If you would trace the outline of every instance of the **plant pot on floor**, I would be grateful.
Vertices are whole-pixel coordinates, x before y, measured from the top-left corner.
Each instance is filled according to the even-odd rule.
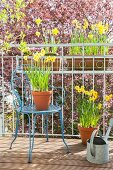
[[[99,128],[100,127],[95,128],[91,127],[87,128],[81,127],[79,123],[78,127],[80,135],[82,142],[82,144],[86,145],[87,144],[87,140],[90,139],[91,135],[94,130]]]
[[[47,110],[49,107],[51,103],[52,91],[43,91],[45,92],[32,91],[32,94],[34,102],[35,105],[37,110]]]
[[[85,71],[88,70],[93,70],[93,58],[84,58],[84,64],[83,63],[83,59],[81,58],[74,58],[73,61],[73,70],[83,70],[83,65],[84,65],[84,69]],[[104,70],[104,58],[95,58],[94,61],[94,70]],[[67,59],[68,70],[72,70],[72,59]],[[107,69],[109,61],[110,60],[106,58],[105,61],[105,71]]]

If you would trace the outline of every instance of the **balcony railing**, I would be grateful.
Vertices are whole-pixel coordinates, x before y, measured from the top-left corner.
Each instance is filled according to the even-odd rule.
[[[102,43],[79,43],[75,44],[47,44],[49,45],[41,44],[28,44],[28,47],[33,48],[40,48],[53,47],[57,46],[58,48],[59,54],[56,59],[60,59],[60,63],[59,67],[55,71],[52,67],[51,74],[52,72],[51,81],[51,85],[59,85],[66,89],[66,100],[64,106],[62,106],[65,128],[65,136],[78,136],[77,126],[78,118],[76,107],[76,95],[74,87],[78,84],[94,89],[97,88],[102,94],[102,99],[108,91],[113,92],[113,64],[112,66],[113,58],[113,54],[106,54],[106,47],[113,48],[113,43],[108,44]],[[13,99],[10,90],[10,80],[11,74],[15,68],[17,68],[23,65],[23,58],[22,54],[19,56],[11,56],[6,55],[2,52],[0,59],[1,66],[0,73],[0,84],[1,82],[0,93],[1,100],[0,107],[0,120],[3,124],[0,124],[0,134],[13,134],[15,130],[15,114],[12,102]],[[52,116],[50,119],[49,135],[55,136],[59,136],[60,134],[58,129],[58,125],[57,118]],[[90,47],[96,46],[99,47],[101,46],[104,47],[103,54],[98,56],[99,55],[93,55],[87,56],[85,53],[85,47]],[[81,47],[82,51],[82,55],[76,55],[70,56],[68,52],[64,52],[72,46],[77,47]],[[44,117],[39,118],[37,125],[37,135],[44,135]],[[20,120],[20,134],[27,134],[27,125],[25,117],[21,117]],[[110,114],[106,113],[103,109],[102,121],[102,125],[103,134],[105,133],[106,123],[108,120]],[[92,65],[91,67],[87,69],[85,64],[89,62],[85,59],[91,59]],[[12,45],[13,48],[18,48],[19,44],[14,44],[16,45]],[[32,65],[32,56],[28,56],[31,60]],[[63,92],[62,94],[62,102],[63,100]],[[113,106],[111,102],[111,109]],[[77,61],[79,58],[79,62]],[[102,61],[99,59],[103,59]]]

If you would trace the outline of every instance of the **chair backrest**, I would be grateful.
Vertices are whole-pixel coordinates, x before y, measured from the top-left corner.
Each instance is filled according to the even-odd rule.
[[[21,108],[25,105],[28,106],[32,104],[31,88],[29,80],[26,74],[23,70],[16,69],[15,71],[14,69],[11,79],[11,88],[13,96],[13,101],[15,109]]]

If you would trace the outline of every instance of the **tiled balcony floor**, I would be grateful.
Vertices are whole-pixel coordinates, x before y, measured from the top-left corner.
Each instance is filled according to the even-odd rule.
[[[9,146],[12,139],[11,137],[0,137],[0,170],[6,169],[7,170],[58,170],[113,170],[113,142],[110,142],[110,162],[106,164],[100,165],[96,165],[89,163],[86,159],[86,147],[81,144],[81,140],[77,139],[67,139],[67,142],[70,147],[71,152],[70,154],[66,154],[63,143],[61,139],[54,138],[50,138],[50,142],[46,143],[44,138],[35,138],[35,144],[33,152],[33,159],[32,164],[28,164],[27,162],[28,158],[27,156],[28,150],[28,138],[26,137],[18,137],[14,145],[12,150],[9,150]]]

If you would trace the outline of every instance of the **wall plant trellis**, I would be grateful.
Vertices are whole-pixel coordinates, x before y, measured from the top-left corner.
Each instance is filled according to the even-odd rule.
[[[110,87],[113,88],[113,84],[112,80],[111,80],[113,71],[112,66],[112,60],[113,56],[107,54],[106,56],[105,50],[102,56],[100,56],[98,57],[104,59],[103,60],[104,68],[102,64],[103,69],[97,70],[95,70],[94,63],[98,56],[90,56],[88,57],[93,59],[93,66],[92,70],[84,70],[85,58],[88,58],[85,54],[85,50],[84,50],[86,46],[98,46],[109,47],[109,48],[113,46],[113,44],[112,43],[108,44],[102,43],[78,43],[76,44],[47,44],[49,45],[41,44],[28,44],[28,47],[31,48],[35,47],[36,48],[52,47],[56,46],[59,48],[60,54],[56,57],[61,59],[61,66],[59,70],[60,71],[52,71],[51,84],[54,85],[60,84],[61,86],[65,88],[66,92],[66,100],[64,106],[62,107],[64,119],[65,127],[65,135],[68,136],[76,136],[78,135],[77,126],[78,117],[76,109],[76,94],[74,88],[74,86],[78,84],[81,85],[87,86],[87,88],[93,88],[93,89],[97,88],[100,92],[102,95],[102,100],[105,95],[108,87],[106,86],[109,86],[109,91],[112,90]],[[12,66],[11,73],[15,67],[18,67],[18,62],[15,63],[15,59],[17,62],[19,57],[23,64],[23,56],[4,56],[2,52],[2,54],[0,57],[1,62],[2,66],[1,72],[2,90],[1,89],[2,95],[2,110],[3,128],[1,133],[4,134],[14,133],[15,121],[15,114],[16,113],[12,112],[12,117],[11,121],[12,123],[12,127],[10,131],[6,131],[7,127],[6,119],[5,106],[5,78],[4,74],[7,68],[4,67],[4,64],[5,58],[11,58],[11,64]],[[49,135],[53,135],[57,136],[60,135],[59,128],[57,120],[57,117],[52,116],[50,119]],[[68,55],[64,53],[64,47],[69,48],[73,46],[82,48],[82,55],[80,56],[68,56]],[[38,126],[37,131],[37,133],[43,135],[44,133],[43,121],[41,121],[45,118],[41,117],[39,122],[37,122]],[[105,133],[106,123],[109,117],[107,118],[107,114],[103,110],[102,121],[103,129],[103,133]],[[82,60],[82,65],[81,70],[77,70],[74,66],[73,63],[79,58],[83,59]],[[21,125],[20,133],[23,134],[27,134],[26,127],[24,126],[25,120],[26,119],[22,118]],[[71,59],[72,61],[72,66],[71,70],[69,69],[68,68],[67,59]],[[106,66],[106,59],[109,60],[110,65]],[[11,46],[17,48],[20,46],[16,44]],[[111,104],[110,108],[113,107],[111,102]],[[111,81],[111,86],[109,83]]]

